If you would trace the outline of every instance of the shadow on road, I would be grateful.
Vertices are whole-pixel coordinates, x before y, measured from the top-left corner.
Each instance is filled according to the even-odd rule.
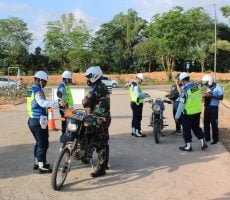
[[[147,136],[146,138],[138,138],[132,137],[129,133],[125,133],[117,135],[112,135],[110,138],[110,147],[111,151],[110,158],[111,170],[108,170],[107,175],[97,179],[93,179],[89,176],[88,178],[82,179],[79,177],[74,178],[71,182],[65,184],[62,190],[67,192],[76,190],[80,191],[89,190],[121,184],[134,181],[139,179],[143,179],[148,176],[153,175],[156,171],[164,170],[169,173],[174,171],[183,166],[197,163],[208,162],[218,157],[218,154],[221,154],[225,152],[225,148],[217,148],[211,147],[206,151],[201,151],[199,142],[194,138],[193,146],[194,152],[185,153],[178,150],[178,146],[183,145],[182,136],[168,133],[172,130],[168,130],[165,137],[163,137],[160,144],[155,144],[153,137],[151,132],[146,132]],[[17,145],[2,147],[0,149],[0,156],[1,160],[0,165],[0,179],[13,178],[30,175],[34,172],[32,171],[33,159],[33,144],[20,144],[22,145]],[[48,159],[52,163],[56,158],[60,144],[57,142],[50,142],[50,146],[48,154]],[[87,182],[87,187],[82,187],[78,189],[74,187],[78,184]],[[72,170],[78,170],[75,165]],[[69,177],[73,178],[70,171]]]
[[[156,171],[164,170],[170,173],[177,170],[177,169],[186,165],[187,165],[211,161],[219,156],[217,155],[225,152],[223,148],[214,149],[211,148],[206,151],[201,151],[199,144],[194,138],[194,151],[192,152],[186,153],[179,151],[178,146],[183,145],[181,136],[171,134],[168,131],[160,144],[156,145],[150,132],[147,138],[135,138],[126,133],[114,136],[111,136],[110,142],[111,150],[111,155],[110,162],[112,167],[107,173],[107,175],[97,179],[92,182],[92,178],[82,179],[74,179],[69,183],[65,184],[62,190],[63,192],[78,191],[85,191],[122,184],[135,181],[139,179],[143,179],[151,175],[152,176]],[[85,183],[90,181],[90,185],[86,183],[87,187],[77,187],[77,184]]]

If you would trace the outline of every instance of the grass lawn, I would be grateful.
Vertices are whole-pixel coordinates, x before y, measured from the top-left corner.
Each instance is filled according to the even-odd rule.
[[[224,84],[222,85],[224,89],[224,99],[230,101],[230,83],[226,83],[228,84]]]

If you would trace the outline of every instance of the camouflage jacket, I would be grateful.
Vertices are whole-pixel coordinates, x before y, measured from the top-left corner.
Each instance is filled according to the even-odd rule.
[[[105,84],[100,81],[98,81],[93,85],[91,86],[87,95],[86,94],[86,99],[88,99],[87,107],[89,107],[91,112],[92,113],[98,116],[104,117],[106,118],[110,118],[110,96],[107,88]]]

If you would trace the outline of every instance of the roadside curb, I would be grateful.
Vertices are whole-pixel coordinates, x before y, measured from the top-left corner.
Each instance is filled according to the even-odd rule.
[[[230,109],[230,102],[226,100],[223,100],[221,101],[222,105],[223,105],[228,109]]]

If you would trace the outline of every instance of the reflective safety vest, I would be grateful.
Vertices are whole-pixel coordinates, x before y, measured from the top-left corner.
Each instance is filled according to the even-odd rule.
[[[64,87],[66,91],[66,95],[63,100],[67,102],[69,106],[73,106],[74,104],[72,94],[70,87],[63,82],[61,82],[58,87],[58,91],[61,87]]]
[[[192,115],[194,114],[201,113],[202,109],[202,102],[201,89],[199,85],[195,83],[192,83],[190,84],[184,88],[185,95],[186,97],[185,101],[184,110],[183,112],[188,115]]]
[[[43,92],[41,88],[40,87],[36,85],[32,85],[31,89],[27,92],[26,101],[27,99],[27,111],[30,118],[34,118],[39,119],[41,115],[47,116],[48,112],[47,114],[47,109],[40,106],[39,105],[36,101],[35,99],[35,95],[38,91],[42,91]]]
[[[140,98],[137,97],[134,91],[134,87],[132,83],[131,85],[130,89],[130,93],[131,101],[137,103],[144,103],[144,99]],[[143,89],[141,88],[140,84],[136,83],[138,88],[139,93],[144,93]]]

